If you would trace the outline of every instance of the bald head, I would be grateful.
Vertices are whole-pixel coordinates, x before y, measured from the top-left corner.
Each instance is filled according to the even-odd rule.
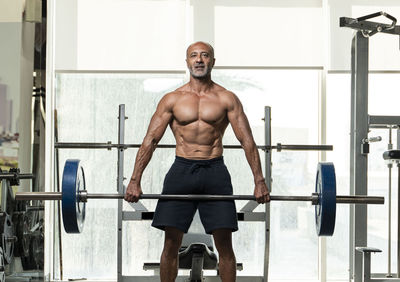
[[[199,79],[210,79],[211,75],[211,71],[215,63],[214,50],[212,46],[208,43],[199,41],[192,44],[187,48],[186,61],[188,68],[192,78]]]
[[[196,41],[198,42],[193,43],[187,47],[186,53],[187,59],[189,56],[189,52],[195,47],[199,45],[202,45],[207,47],[209,51],[211,58],[214,58],[214,49],[211,44],[210,44],[206,42],[200,41]]]

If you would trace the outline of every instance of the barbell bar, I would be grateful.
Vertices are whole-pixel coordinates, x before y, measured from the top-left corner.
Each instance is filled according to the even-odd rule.
[[[10,170],[8,171],[2,171],[0,168],[0,181],[4,180],[9,181],[10,185],[12,186],[16,186],[20,184],[20,180],[23,179],[34,179],[35,177],[35,175],[30,173],[20,173],[20,169],[18,168],[10,168]]]
[[[189,194],[185,195],[173,194],[142,194],[139,199],[177,200],[209,201],[224,200],[251,200],[256,201],[255,196],[251,195],[203,195]],[[336,195],[336,203],[341,204],[384,204],[383,197],[375,196],[361,196],[357,195],[353,196],[345,195]],[[62,200],[62,192],[17,192],[16,196],[16,200]],[[270,195],[271,201],[288,201],[311,202],[313,206],[318,204],[318,193],[312,193],[312,196],[294,196]],[[78,194],[80,201],[85,202],[89,199],[124,199],[124,195],[115,193],[87,193],[87,191],[79,191]]]
[[[15,200],[61,200],[64,228],[67,233],[82,233],[86,210],[86,203],[88,199],[123,199],[124,195],[115,193],[111,194],[91,193],[87,193],[84,170],[80,164],[80,160],[70,159],[65,162],[62,183],[62,192],[16,192]],[[311,196],[294,196],[270,195],[271,201],[310,201],[315,207],[315,217],[317,236],[329,236],[333,235],[335,225],[336,209],[336,204],[384,204],[384,197],[370,196],[360,196],[336,195],[336,177],[333,163],[319,163],[317,173],[315,191]],[[222,200],[255,200],[255,196],[251,195],[185,195],[153,194],[142,194],[139,199],[178,200],[207,201]]]
[[[114,144],[110,142],[104,143],[92,143],[84,142],[86,143],[72,142],[59,142],[55,144],[55,148],[60,149],[106,149],[110,150],[114,148],[121,149],[135,148],[139,148],[142,144]],[[311,150],[326,151],[333,151],[333,145],[311,145],[285,144],[277,143],[277,145],[256,145],[257,149],[266,150],[276,149],[278,151],[286,150],[297,151],[307,151]],[[228,149],[242,149],[242,145],[223,145],[223,148]],[[159,144],[155,147],[160,148],[176,148],[176,145],[170,144]]]
[[[6,179],[4,180],[19,179],[33,179],[36,177],[32,174],[24,174],[18,173],[6,172],[2,172],[4,173],[0,173],[0,180]]]

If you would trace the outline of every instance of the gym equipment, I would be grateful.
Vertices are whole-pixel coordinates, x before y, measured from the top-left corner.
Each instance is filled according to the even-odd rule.
[[[86,203],[88,199],[124,199],[124,194],[92,194],[87,192],[84,171],[79,160],[73,159],[66,161],[64,168],[62,184],[62,192],[22,192],[16,193],[15,200],[61,200],[64,226],[66,233],[78,233],[82,232],[85,216]],[[271,201],[309,201],[315,206],[317,231],[318,236],[332,236],[335,224],[336,203],[351,204],[384,204],[384,197],[360,196],[336,196],[336,180],[334,167],[333,163],[319,163],[316,181],[316,192],[309,196],[292,196],[270,195]],[[175,195],[143,194],[140,199],[182,200],[201,201],[228,200],[256,200],[255,196],[251,195]]]
[[[0,282],[5,282],[5,267],[3,251],[1,247],[0,248]]]
[[[10,181],[10,185],[12,186],[16,186],[20,184],[20,179],[33,179],[36,177],[32,174],[24,174],[20,173],[20,169],[18,168],[9,168],[11,169],[7,172],[8,171],[0,171],[0,181],[4,179]]]
[[[181,247],[180,247],[178,255],[179,257],[179,269],[190,269],[190,275],[187,281],[203,281],[203,269],[217,269],[218,260],[216,255],[213,251],[213,245],[212,240],[210,235],[206,234],[201,234],[189,233],[184,235]]]
[[[369,114],[368,110],[369,94],[368,96],[369,65],[369,41],[374,34],[381,33],[392,35],[400,36],[400,26],[396,25],[397,21],[394,17],[384,12],[379,12],[356,18],[340,17],[340,27],[350,28],[356,31],[352,39],[351,50],[351,108],[350,131],[350,191],[354,194],[366,194],[368,190],[368,136],[372,129],[379,128],[386,128],[400,125],[400,116],[374,115]],[[368,228],[367,209],[365,206],[350,207],[350,221],[353,225],[349,233],[350,242],[349,246],[350,252],[350,262],[349,276],[354,278],[354,282],[361,282],[364,276],[363,269],[363,257],[361,253],[355,251],[355,247],[367,247]],[[383,16],[392,22],[390,23],[374,22],[369,19]],[[398,248],[398,258],[397,267],[400,271],[400,248]],[[386,278],[386,273],[384,276],[380,274],[373,274],[378,278]],[[398,233],[397,242],[400,242],[400,233]]]
[[[3,251],[3,253],[4,259],[7,264],[11,263],[11,262],[13,258],[14,246],[15,241],[16,242],[17,238],[14,234],[13,225],[11,218],[11,216],[4,212],[3,211],[0,215],[0,225],[1,243],[1,247]]]
[[[110,140],[106,143],[88,143],[90,142],[83,143],[75,142],[77,143],[65,142],[59,142],[55,144],[55,148],[60,149],[106,149],[110,150],[114,148],[118,149],[139,148],[142,144],[112,144]],[[306,145],[290,144],[286,144],[276,143],[278,144],[273,146],[265,145],[257,145],[256,148],[263,150],[270,150],[275,149],[279,152],[284,150],[293,151],[308,151],[312,150],[325,151],[333,151],[333,145]],[[223,149],[242,149],[242,145],[223,145]],[[159,144],[155,147],[160,148],[176,148],[176,145],[170,144]]]

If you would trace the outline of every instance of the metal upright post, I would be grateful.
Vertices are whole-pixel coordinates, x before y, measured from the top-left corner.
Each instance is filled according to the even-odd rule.
[[[362,154],[361,149],[362,140],[368,136],[368,68],[369,38],[364,36],[359,30],[354,37],[352,49],[352,88],[351,111],[352,115],[351,128],[351,156],[350,173],[351,179],[350,186],[351,194],[356,195],[367,195],[367,173],[368,167],[366,154]],[[351,214],[351,221],[353,229],[351,233],[353,244],[350,244],[353,257],[354,282],[362,282],[362,254],[354,251],[354,247],[363,247],[367,246],[367,207],[364,205],[355,205]]]
[[[400,163],[397,163],[398,173],[397,175],[398,179],[397,187],[398,199],[397,204],[398,202],[397,211],[397,225],[398,223],[397,230],[397,277],[400,278]]]
[[[392,241],[391,234],[391,213],[392,205],[391,207],[392,197],[392,169],[393,165],[394,164],[390,163],[386,166],[388,166],[388,173],[389,171],[388,180],[388,272],[386,276],[389,277],[393,277],[391,271],[391,239]],[[392,150],[393,149],[392,138],[392,129],[390,126],[389,131],[389,135],[388,150]]]
[[[353,184],[354,180],[354,174],[352,173],[354,170],[354,154],[353,150],[354,146],[354,136],[353,138],[354,130],[354,112],[353,107],[354,103],[355,81],[355,40],[356,42],[355,35],[352,40],[351,51],[351,104],[350,127],[350,194],[354,194],[354,188]],[[354,239],[354,228],[353,230],[354,222],[354,206],[350,204],[349,211],[350,216],[349,223],[349,267],[350,271],[349,272],[349,282],[351,282],[354,277],[354,259],[355,247],[353,237]]]
[[[0,182],[2,183],[1,187],[2,191],[1,189],[1,212],[7,212],[7,204],[8,186],[7,179],[5,179]]]
[[[269,262],[270,242],[270,204],[266,204],[265,207],[265,242],[264,265],[264,282],[268,281]],[[265,145],[271,145],[271,107],[267,106],[265,108],[265,114],[264,118],[265,126]],[[270,192],[273,190],[271,186],[272,182],[271,175],[271,150],[265,150],[265,180]]]
[[[122,220],[123,200],[119,198],[118,203],[118,229],[117,238],[118,236],[117,243],[117,268],[118,276],[117,280],[118,282],[122,281]],[[124,176],[124,149],[119,147],[118,151],[117,178],[117,190],[120,195],[125,193],[123,184]],[[119,107],[119,118],[118,116],[119,121],[118,132],[118,144],[124,144],[125,122],[126,117],[125,116],[125,104],[120,104]]]
[[[397,189],[398,199],[397,204],[398,202],[397,211],[397,225],[398,223],[397,230],[397,277],[400,278],[400,163],[397,163],[398,173],[397,175],[398,179]],[[399,128],[395,131],[397,131],[397,150],[400,150],[400,128]]]

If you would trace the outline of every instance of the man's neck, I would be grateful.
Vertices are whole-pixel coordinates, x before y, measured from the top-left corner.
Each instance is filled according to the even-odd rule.
[[[211,76],[208,76],[204,78],[198,79],[200,78],[195,78],[191,76],[188,85],[190,90],[194,92],[199,94],[208,92],[212,87],[214,83],[211,79]]]

